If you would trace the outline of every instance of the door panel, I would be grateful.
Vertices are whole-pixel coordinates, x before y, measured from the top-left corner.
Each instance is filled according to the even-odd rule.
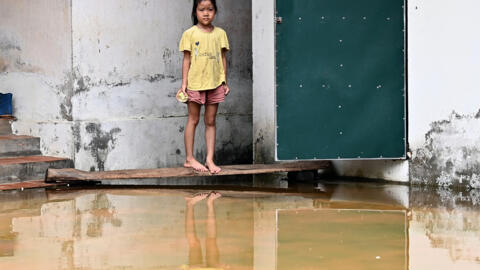
[[[359,159],[405,158],[405,113],[404,0],[276,0],[277,17],[281,17],[281,23],[276,24],[276,54],[277,156],[277,160],[312,159]]]

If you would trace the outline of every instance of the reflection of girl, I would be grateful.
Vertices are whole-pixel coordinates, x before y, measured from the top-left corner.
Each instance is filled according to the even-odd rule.
[[[217,243],[217,237],[215,216],[214,201],[222,195],[216,192],[203,193],[190,198],[185,198],[186,202],[185,234],[189,245],[189,265],[185,265],[181,266],[181,269],[190,270],[223,270],[219,263],[219,255]],[[195,204],[204,199],[207,198],[207,229],[206,231],[207,235],[205,240],[206,254],[206,262],[204,265],[200,241],[196,234],[195,226],[194,209]]]

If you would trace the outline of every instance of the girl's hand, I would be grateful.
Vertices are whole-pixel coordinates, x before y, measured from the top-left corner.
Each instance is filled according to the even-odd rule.
[[[226,84],[224,84],[223,87],[224,87],[225,95],[226,96],[229,94],[230,90],[229,86]]]
[[[182,102],[186,102],[186,100],[189,100],[184,98],[189,96],[187,95],[186,91],[186,88],[183,87],[181,88],[177,91],[176,97],[177,99],[178,100]],[[184,95],[181,95],[182,94]]]
[[[182,92],[186,95],[187,95],[186,90],[186,88],[185,87],[181,87],[177,92],[177,97],[181,91]]]

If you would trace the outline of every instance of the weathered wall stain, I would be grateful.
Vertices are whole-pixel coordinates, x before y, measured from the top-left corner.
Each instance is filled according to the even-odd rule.
[[[71,73],[67,73],[65,76],[64,82],[62,84],[55,86],[56,91],[58,96],[60,97],[62,101],[60,104],[60,114],[63,119],[69,121],[73,121],[72,112],[72,97],[74,92],[73,91],[73,77]]]
[[[410,174],[412,182],[430,185],[436,185],[447,187],[460,185],[472,188],[480,188],[480,111],[473,115],[463,115],[453,112],[448,119],[435,122],[431,124],[431,129],[425,136],[425,142],[423,146],[414,150],[414,154],[410,166]]]
[[[6,72],[6,71],[8,67],[8,63],[1,57],[0,58],[0,73]]]
[[[81,132],[79,123],[77,123],[72,126],[72,132],[74,140],[75,153],[78,153],[81,149]]]
[[[84,92],[89,92],[91,88],[104,86],[105,87],[112,88],[126,86],[131,84],[135,81],[147,81],[151,83],[162,81],[166,79],[175,80],[175,77],[171,75],[158,74],[148,74],[143,76],[139,76],[126,80],[111,81],[107,79],[101,79],[97,81],[93,81],[90,77],[86,75],[82,75],[78,67],[74,68],[73,75],[73,80],[74,94],[76,95],[80,94]]]
[[[216,149],[215,154],[215,159],[217,163],[222,165],[243,164],[252,164],[252,154],[253,152],[252,147],[253,147],[252,143],[246,142],[246,145],[239,145],[231,141],[227,141],[223,142],[216,142],[221,146]]]
[[[22,57],[22,49],[18,41],[17,41],[12,37],[6,37],[8,36],[0,31],[0,72],[15,71],[25,72],[29,73],[33,73],[41,71],[41,69],[25,61]]]
[[[13,50],[18,51],[22,51],[20,46],[15,42],[11,40],[0,34],[0,51],[8,51]]]
[[[15,72],[36,73],[42,73],[42,70],[38,67],[24,61],[20,56],[8,54],[2,54],[4,55],[0,55],[0,72]]]
[[[115,135],[121,132],[121,128],[114,128],[107,132],[102,130],[101,124],[95,123],[89,123],[86,127],[86,132],[92,136],[91,141],[86,145],[84,147],[85,150],[89,150],[96,163],[97,167],[99,171],[104,171],[105,167],[105,163],[110,152],[115,149],[116,139]]]

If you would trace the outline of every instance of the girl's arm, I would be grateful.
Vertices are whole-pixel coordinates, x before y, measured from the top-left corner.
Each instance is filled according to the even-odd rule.
[[[230,91],[229,87],[227,83],[227,64],[226,55],[227,51],[226,49],[222,49],[222,59],[225,75],[225,83],[224,87],[225,91],[225,95],[228,95]]]
[[[184,55],[182,67],[182,85],[180,89],[180,91],[184,92],[186,95],[186,91],[188,83],[188,74],[190,67],[190,52],[188,51],[184,51]]]

